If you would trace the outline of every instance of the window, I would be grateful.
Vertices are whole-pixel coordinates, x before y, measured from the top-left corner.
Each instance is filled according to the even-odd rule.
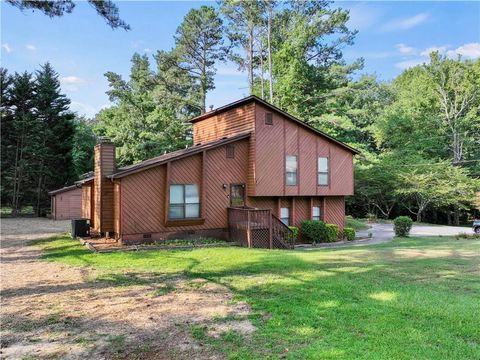
[[[176,185],[170,185],[170,198],[169,215],[169,219],[177,219],[200,218],[200,204],[199,197],[198,186],[194,184],[180,184]]]
[[[292,186],[297,185],[297,156],[291,155],[287,155],[286,158],[286,185]]]
[[[269,113],[265,113],[265,124],[268,125],[273,125],[273,117],[272,113],[268,112]]]
[[[235,158],[235,146],[230,144],[226,146],[226,157],[229,158]]]
[[[329,183],[329,159],[326,157],[319,157],[318,160],[318,185],[328,185]]]
[[[285,207],[282,207],[281,210],[280,215],[280,219],[284,224],[288,226],[289,224],[289,208]]]
[[[315,205],[312,209],[312,220],[321,220],[320,215],[320,207],[316,206]]]

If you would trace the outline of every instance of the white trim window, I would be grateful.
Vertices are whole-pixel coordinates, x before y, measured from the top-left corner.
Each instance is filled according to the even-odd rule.
[[[315,206],[313,207],[312,208],[312,220],[317,220],[317,221],[321,220],[321,213],[320,208],[319,206]]]
[[[297,184],[298,159],[296,155],[287,155],[285,164],[286,168],[286,185],[289,186],[296,186]]]
[[[198,186],[195,184],[172,184],[170,187],[169,212],[169,219],[175,220],[178,219],[200,218],[200,204]]]
[[[317,168],[318,174],[318,185],[324,186],[328,186],[329,184],[329,158],[327,157],[319,157],[318,160]]]
[[[280,219],[284,224],[288,226],[289,224],[289,208],[287,207],[282,207],[280,213]]]

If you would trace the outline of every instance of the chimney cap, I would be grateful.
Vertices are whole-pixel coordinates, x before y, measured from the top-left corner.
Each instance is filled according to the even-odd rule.
[[[105,136],[99,136],[97,139],[97,143],[99,144],[108,143],[112,143],[112,141],[109,137]]]

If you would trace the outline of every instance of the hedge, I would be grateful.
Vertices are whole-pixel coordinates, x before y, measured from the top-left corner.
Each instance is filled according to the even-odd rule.
[[[339,233],[339,226],[335,224],[326,224],[325,227],[325,232],[324,241],[327,242],[333,242],[337,241]]]
[[[394,229],[395,235],[399,237],[403,237],[408,236],[412,226],[413,222],[410,217],[406,216],[400,216],[394,219]]]
[[[324,236],[326,227],[324,221],[310,220],[304,220],[301,224],[302,239],[306,242],[313,243],[321,242]]]
[[[294,244],[297,242],[299,232],[299,228],[294,226],[289,226],[289,228],[292,232],[292,233],[287,240],[291,243]]]
[[[353,241],[355,238],[355,230],[352,228],[344,228],[344,237],[349,241]]]

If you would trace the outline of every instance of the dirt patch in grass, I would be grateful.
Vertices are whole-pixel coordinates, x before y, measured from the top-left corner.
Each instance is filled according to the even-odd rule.
[[[243,334],[250,333],[254,330],[247,317],[251,311],[247,304],[234,302],[230,291],[223,286],[201,279],[192,280],[179,276],[167,276],[157,273],[147,273],[101,274],[89,267],[75,267],[40,260],[41,249],[26,245],[25,238],[34,237],[23,230],[16,233],[2,234],[1,271],[2,304],[0,314],[2,319],[1,358],[18,358],[121,359],[222,359],[223,355],[213,352],[209,346],[193,338],[190,329],[194,326],[204,326],[214,330],[215,334],[233,331]],[[221,322],[217,319],[233,319]]]

